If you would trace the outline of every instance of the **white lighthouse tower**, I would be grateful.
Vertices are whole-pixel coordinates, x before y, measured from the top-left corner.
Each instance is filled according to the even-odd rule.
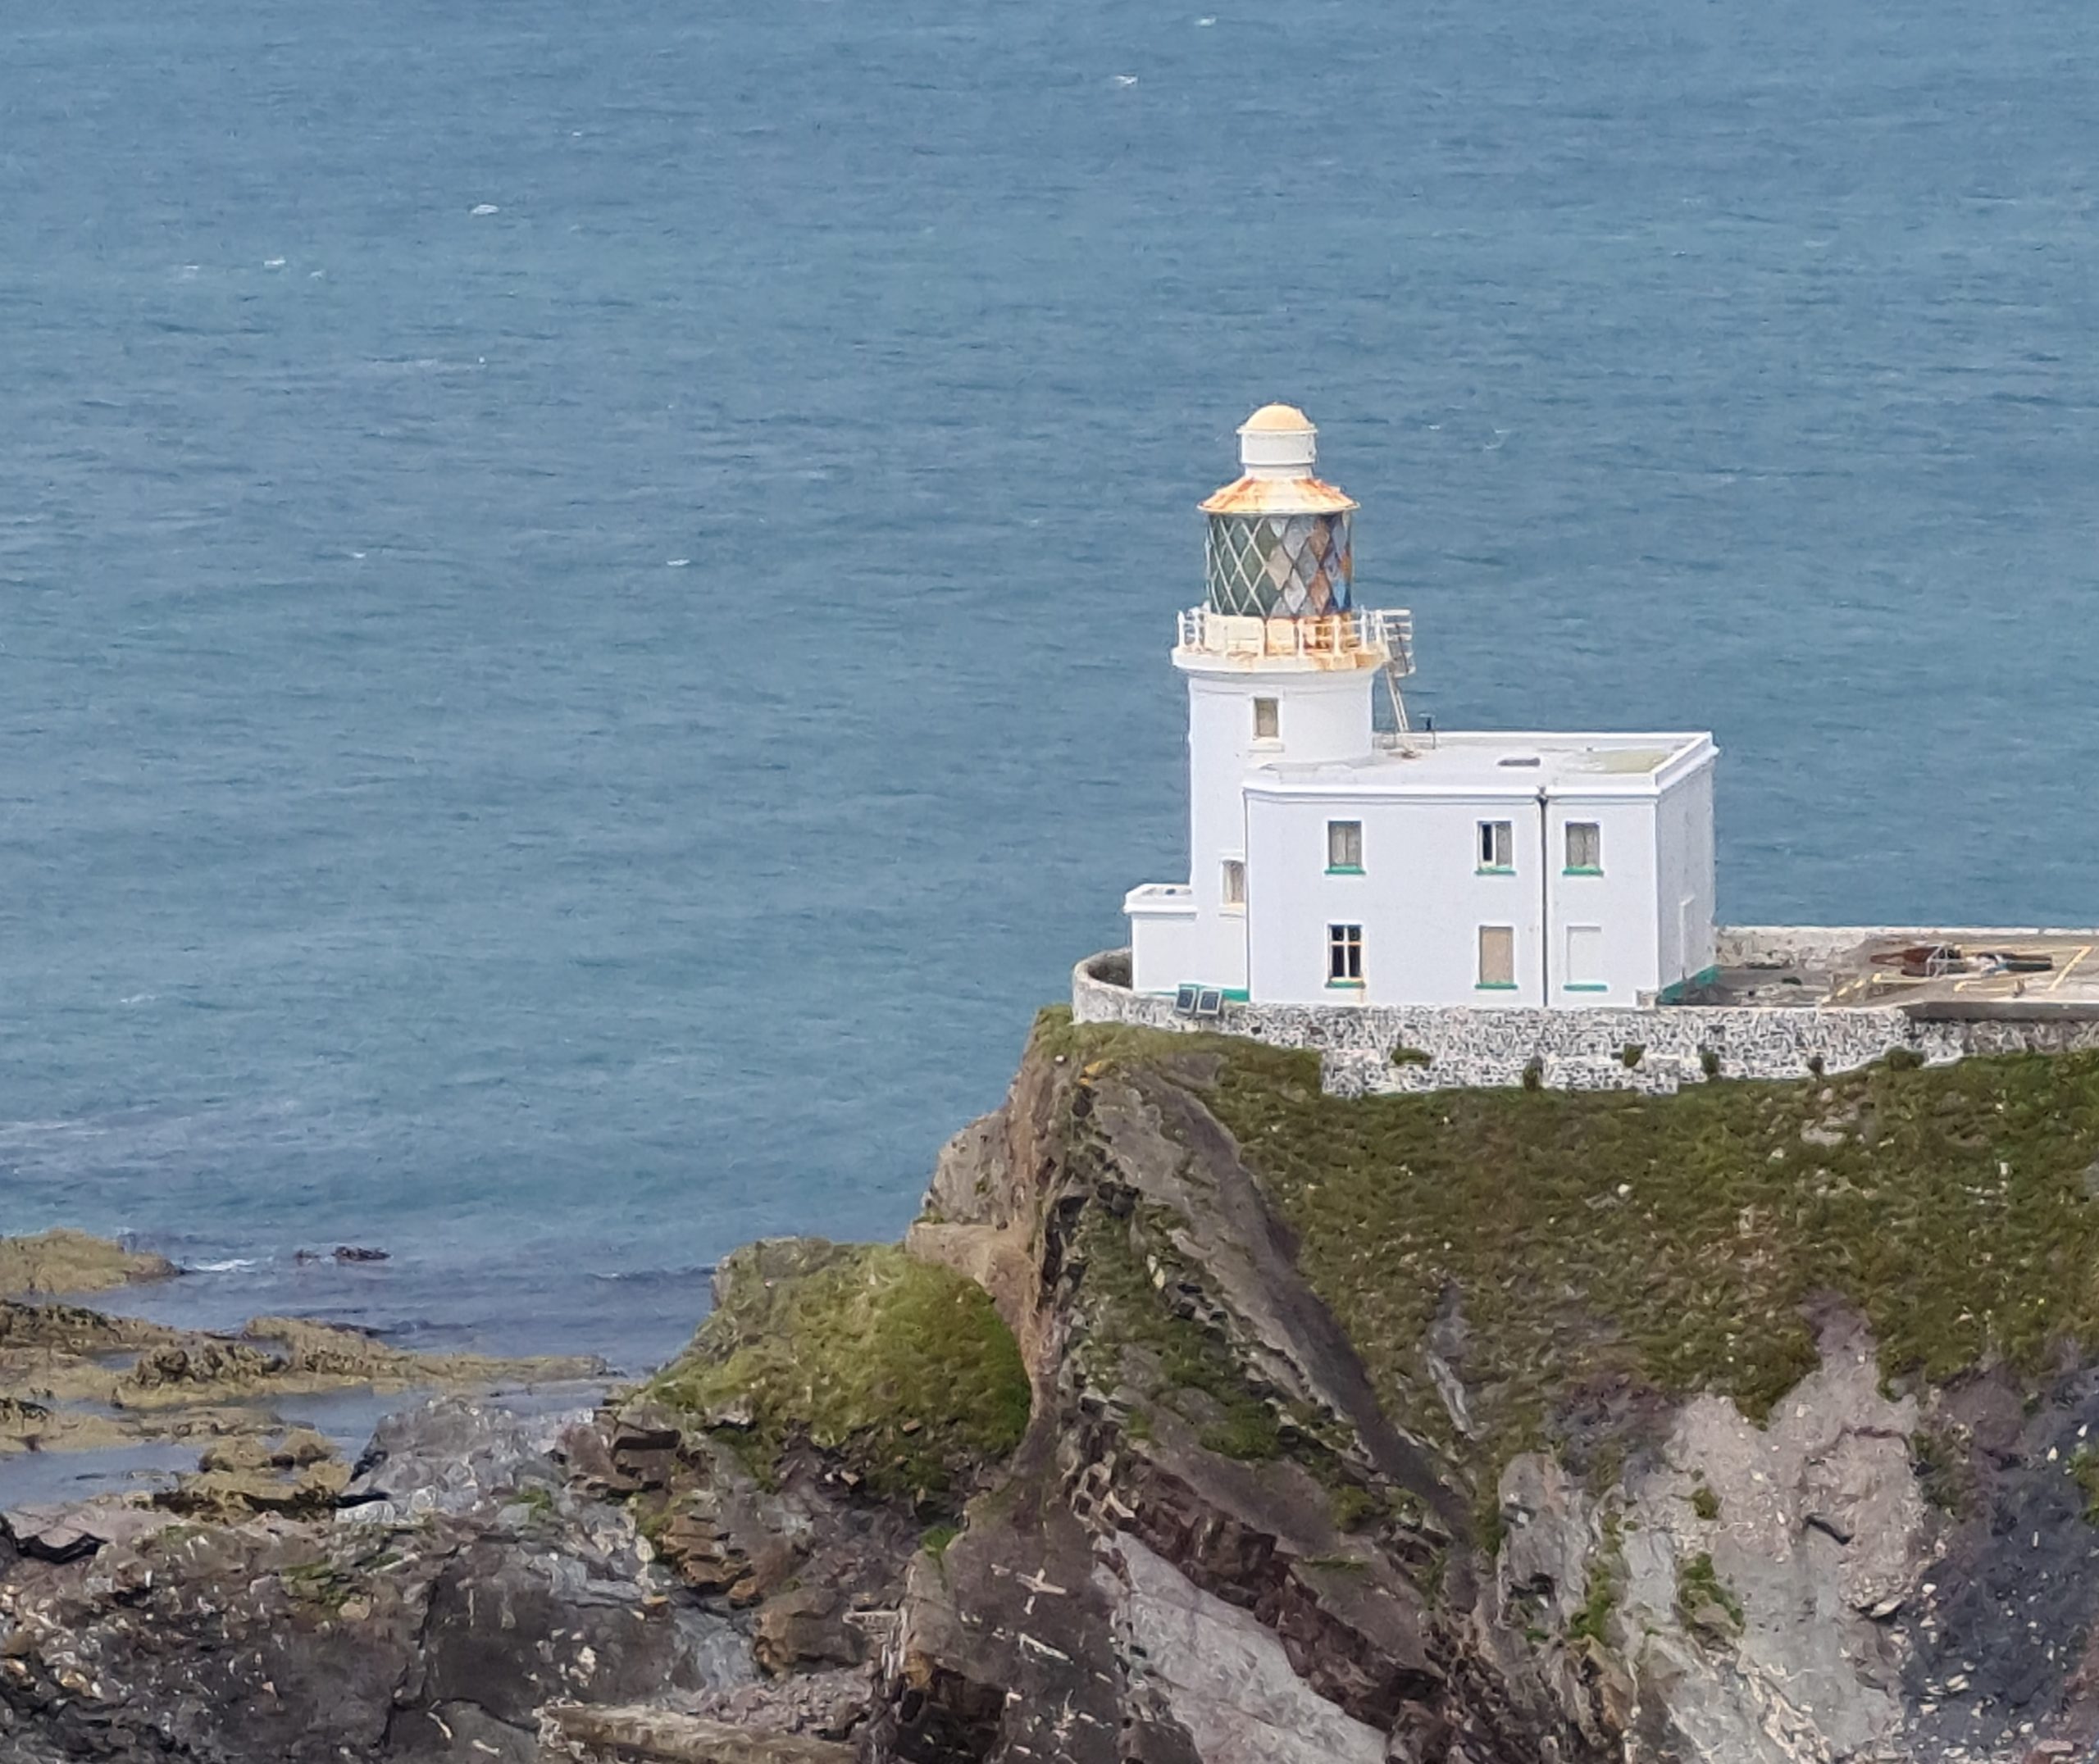
[[[1199,505],[1208,519],[1205,603],[1181,613],[1173,662],[1186,677],[1189,694],[1191,882],[1141,887],[1127,896],[1137,990],[1165,991],[1192,980],[1243,998],[1249,983],[1246,779],[1250,771],[1282,761],[1307,764],[1368,758],[1373,743],[1373,690],[1383,676],[1398,707],[1396,680],[1411,671],[1409,614],[1353,606],[1352,498],[1315,475],[1317,429],[1300,409],[1273,403],[1255,411],[1239,430],[1242,475]]]
[[[1354,605],[1350,498],[1314,475],[1316,430],[1300,410],[1271,404],[1240,428],[1242,475],[1200,505],[1208,518],[1205,603],[1181,614],[1172,660],[1189,692],[1190,868],[1186,883],[1145,884],[1126,896],[1135,991],[1172,995],[1200,1016],[1233,996],[1258,1005],[1414,1005],[1567,1009],[1639,1004],[1695,983],[1714,963],[1713,741],[1705,733],[1586,734],[1493,731],[1409,737],[1396,683],[1412,671],[1410,615]],[[1389,691],[1395,729],[1378,733],[1373,712],[1379,690]]]

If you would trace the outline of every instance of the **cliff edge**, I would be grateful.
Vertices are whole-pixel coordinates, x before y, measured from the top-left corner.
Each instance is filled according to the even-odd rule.
[[[2083,1757],[2099,1729],[2088,1645],[2099,1570],[2099,1055],[2010,1056],[1928,1070],[1899,1059],[1837,1080],[1709,1084],[1672,1098],[1523,1090],[1326,1098],[1314,1054],[1071,1021],[1045,1012],[1005,1103],[948,1146],[904,1249],[797,1240],[751,1246],[723,1266],[717,1308],[679,1362],[599,1412],[525,1422],[452,1402],[391,1421],[328,1512],[196,1521],[162,1503],[106,1503],[60,1534],[17,1531],[0,1580],[0,1745],[20,1759],[714,1759],[1203,1764],[1992,1759]]]

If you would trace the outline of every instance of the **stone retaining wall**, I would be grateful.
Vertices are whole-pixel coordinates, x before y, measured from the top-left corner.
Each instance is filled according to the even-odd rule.
[[[1077,1021],[1118,1021],[1176,1031],[1205,1028],[1321,1053],[1323,1089],[1336,1095],[1522,1084],[1535,1066],[1540,1084],[1559,1089],[1619,1089],[1664,1094],[1710,1077],[1787,1079],[1856,1070],[1901,1048],[1931,1064],[1946,1064],[1970,1053],[2099,1046],[2099,1023],[2039,1021],[1915,1021],[1897,1007],[1820,1007],[1671,1006],[1547,1010],[1535,1007],[1266,1005],[1228,1001],[1215,1024],[1198,1025],[1175,1013],[1172,999],[1136,993],[1120,983],[1127,953],[1112,951],[1081,962],[1072,971],[1072,1007]],[[1807,934],[1847,939],[1846,949],[1874,931]]]

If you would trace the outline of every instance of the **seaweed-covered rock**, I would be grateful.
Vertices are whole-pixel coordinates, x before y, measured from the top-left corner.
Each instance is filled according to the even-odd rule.
[[[86,1293],[173,1277],[180,1271],[173,1263],[157,1253],[131,1250],[114,1241],[62,1227],[30,1236],[0,1236],[0,1293],[13,1298],[59,1293]]]

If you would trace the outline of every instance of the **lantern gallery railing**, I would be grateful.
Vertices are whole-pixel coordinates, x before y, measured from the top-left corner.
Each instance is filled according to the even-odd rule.
[[[1223,614],[1208,607],[1195,607],[1180,613],[1179,647],[1184,651],[1231,660],[1263,661],[1298,659],[1313,666],[1336,664],[1387,666],[1401,676],[1413,672],[1411,614],[1405,610],[1362,608],[1317,616],[1267,617]]]

